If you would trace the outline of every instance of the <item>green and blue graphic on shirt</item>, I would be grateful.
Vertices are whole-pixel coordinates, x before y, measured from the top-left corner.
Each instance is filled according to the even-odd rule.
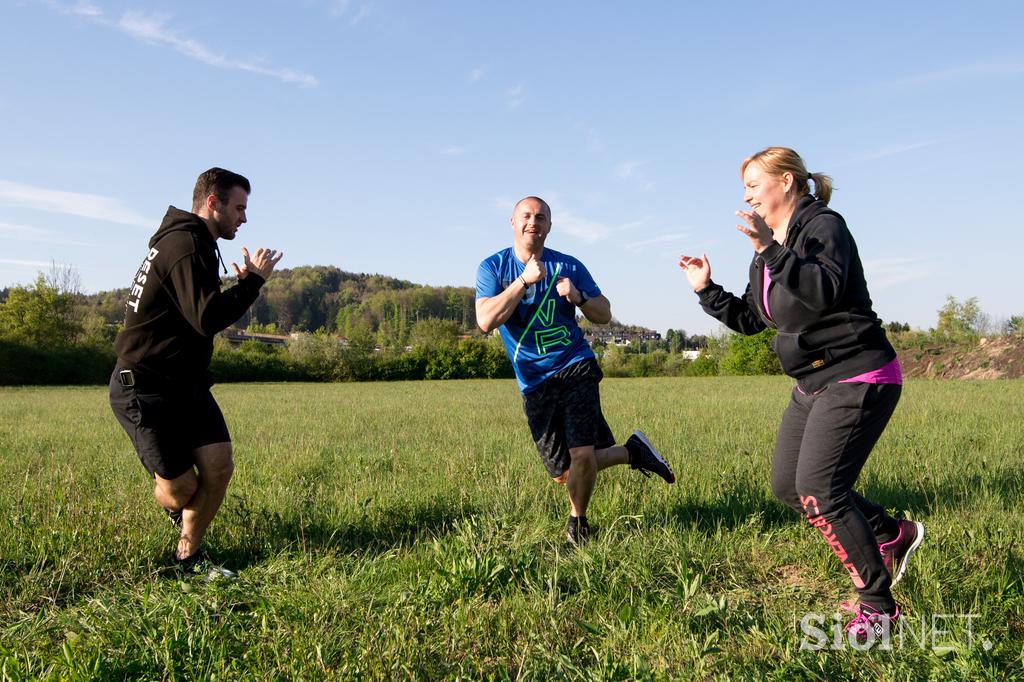
[[[567,277],[588,299],[601,295],[600,290],[583,264],[572,257],[545,247],[541,260],[546,270],[545,278],[528,288],[518,307],[499,330],[504,345],[515,371],[520,391],[528,394],[548,378],[569,365],[595,356],[576,321],[577,308],[556,292],[558,278]],[[525,266],[516,256],[513,248],[509,247],[484,260],[477,270],[476,298],[497,296],[522,275]]]

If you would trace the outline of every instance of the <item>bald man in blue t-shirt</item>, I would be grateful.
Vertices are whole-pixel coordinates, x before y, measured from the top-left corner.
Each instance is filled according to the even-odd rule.
[[[613,465],[627,464],[643,473],[654,472],[670,484],[676,480],[671,468],[640,431],[636,431],[623,446],[618,446],[601,411],[598,385],[603,375],[576,319],[577,307],[590,322],[606,325],[611,319],[610,304],[581,261],[543,246],[551,228],[551,209],[541,198],[530,196],[517,202],[511,220],[514,238],[513,245],[482,261],[477,271],[476,316],[478,325],[486,334],[498,328],[518,381],[529,426],[542,461],[553,480],[566,485],[571,508],[566,535],[575,546],[589,539],[586,512],[598,471]]]

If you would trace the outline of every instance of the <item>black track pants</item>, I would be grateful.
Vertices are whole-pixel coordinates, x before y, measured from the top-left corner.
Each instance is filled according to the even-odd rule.
[[[807,518],[808,522],[819,531],[850,575],[862,601],[875,607],[889,610],[895,605],[890,591],[891,579],[878,550],[878,542],[890,540],[896,523],[881,506],[858,495],[852,488],[867,458],[893,413],[903,388],[897,384],[833,383],[815,395],[806,395],[795,387],[780,427],[772,464],[772,489],[778,499]]]

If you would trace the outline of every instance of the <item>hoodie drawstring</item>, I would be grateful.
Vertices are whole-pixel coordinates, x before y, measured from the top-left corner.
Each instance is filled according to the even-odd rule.
[[[215,249],[216,249],[219,261],[223,269],[223,273],[226,275],[229,273],[227,269],[218,245],[215,242]]]

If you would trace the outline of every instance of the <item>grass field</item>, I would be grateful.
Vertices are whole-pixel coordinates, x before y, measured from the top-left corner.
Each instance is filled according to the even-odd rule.
[[[819,535],[770,497],[769,464],[774,434],[792,382],[768,378],[610,379],[602,383],[605,414],[620,440],[640,426],[673,463],[680,481],[671,487],[620,467],[601,473],[589,515],[600,536],[583,550],[571,551],[564,542],[565,490],[545,480],[512,381],[219,386],[214,389],[234,435],[236,477],[206,543],[212,556],[241,574],[233,583],[182,582],[168,571],[173,532],[152,499],[148,480],[107,406],[105,388],[0,389],[0,676],[4,679],[281,679],[442,677],[652,679],[1024,679],[1024,381],[912,382],[859,483],[864,494],[927,525],[928,537],[895,595],[906,608],[902,640],[894,636],[891,650],[801,650],[800,619],[811,612],[830,636],[839,601],[852,596],[852,587]]]

